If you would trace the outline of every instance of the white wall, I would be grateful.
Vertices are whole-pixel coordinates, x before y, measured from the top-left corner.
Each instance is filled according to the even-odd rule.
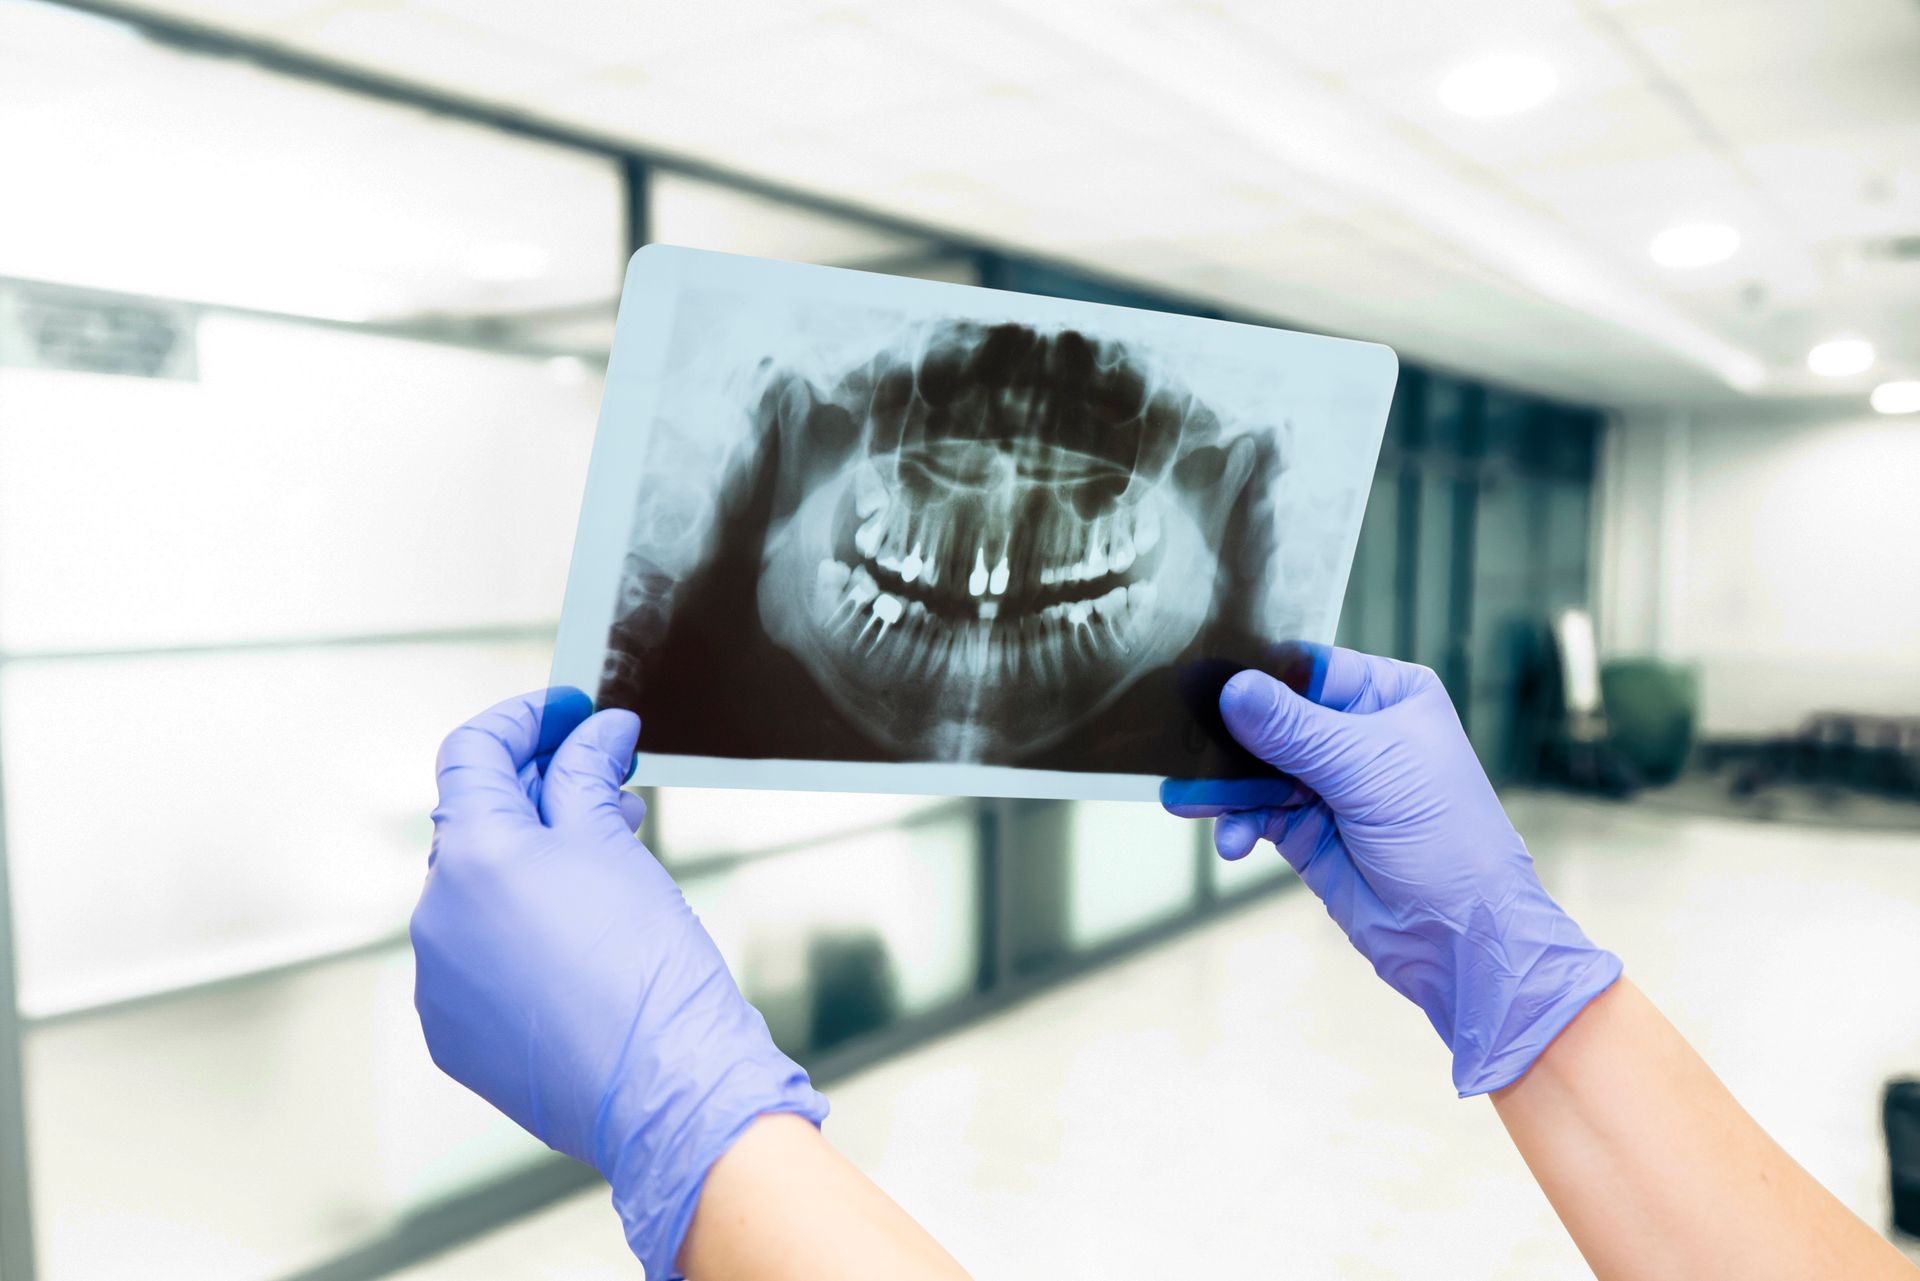
[[[1920,421],[1867,414],[1821,415],[1756,407],[1735,412],[1645,414],[1616,423],[1609,441],[1602,501],[1601,644],[1607,655],[1646,653],[1698,663],[1703,683],[1703,732],[1712,735],[1745,735],[1792,729],[1810,711],[1825,709],[1920,714]]]

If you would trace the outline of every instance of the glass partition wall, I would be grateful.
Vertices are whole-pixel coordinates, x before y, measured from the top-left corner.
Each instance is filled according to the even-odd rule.
[[[431,1068],[413,1016],[405,923],[425,861],[433,750],[445,729],[489,702],[543,682],[626,252],[646,239],[1173,309],[1198,307],[857,211],[150,19],[132,25],[30,0],[0,4],[0,434],[0,1281],[177,1275],[203,1280],[374,1277],[590,1181]],[[644,835],[679,879],[782,1044],[827,1080],[1287,882],[1278,859],[1219,863],[1203,829],[1144,806],[679,791],[656,795]],[[1512,680],[1483,638],[1551,598],[1581,599],[1593,416],[1411,370],[1376,489],[1344,623],[1354,643],[1439,661],[1482,741],[1496,745]]]

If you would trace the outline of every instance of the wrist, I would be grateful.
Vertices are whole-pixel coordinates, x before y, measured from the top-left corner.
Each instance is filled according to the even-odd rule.
[[[826,1143],[817,1128],[806,1119],[790,1114],[764,1114],[751,1119],[711,1166],[701,1187],[671,1275],[761,1275],[743,1264],[750,1253],[781,1247],[769,1238],[781,1236],[779,1221],[768,1212],[774,1207],[790,1207],[801,1184],[817,1188],[814,1177]]]
[[[1535,1004],[1509,1032],[1483,1053],[1455,1053],[1454,1082],[1460,1098],[1492,1093],[1514,1084],[1528,1073],[1557,1037],[1597,999],[1616,984],[1624,972],[1618,956],[1596,948],[1566,985],[1549,998]]]
[[[680,1277],[675,1262],[711,1167],[763,1116],[789,1113],[817,1127],[828,1113],[827,1100],[811,1087],[804,1070],[773,1046],[761,1023],[760,1039],[750,1052],[735,1057],[716,1072],[711,1066],[654,1062],[622,1079],[603,1106],[604,1127],[593,1162],[612,1187],[614,1204],[623,1221],[629,1245],[651,1279]],[[745,1016],[758,1025],[760,1016],[742,1001]]]
[[[1550,1106],[1562,1106],[1566,1096],[1575,1086],[1574,1079],[1587,1070],[1581,1056],[1589,1053],[1581,1047],[1606,1034],[1604,1030],[1623,1000],[1623,994],[1633,989],[1631,982],[1624,976],[1587,1002],[1545,1046],[1523,1074],[1489,1093],[1489,1098],[1504,1110],[1519,1100],[1551,1095],[1560,1100]],[[1609,1073],[1606,1079],[1618,1082],[1617,1074]]]
[[[1624,970],[1618,956],[1592,943],[1564,911],[1536,886],[1471,924],[1456,950],[1454,1034],[1449,1043],[1454,1055],[1453,1081],[1461,1098],[1501,1089],[1524,1075],[1548,1045],[1598,996],[1618,980]]]

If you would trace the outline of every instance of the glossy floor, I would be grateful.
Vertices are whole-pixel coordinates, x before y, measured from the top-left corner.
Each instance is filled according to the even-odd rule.
[[[1284,895],[838,1085],[828,1133],[981,1278],[1218,1276],[1552,1278],[1589,1276],[1484,1102],[1454,1099],[1442,1049],[1418,1013],[1383,988],[1305,893]],[[1674,1018],[1765,1126],[1821,1180],[1877,1227],[1888,1217],[1877,1096],[1887,1076],[1920,1071],[1920,843],[1911,835],[1675,817],[1627,807],[1524,795],[1509,803],[1554,892]],[[412,1281],[591,1281],[638,1276],[603,1193],[589,1193],[402,1274]]]

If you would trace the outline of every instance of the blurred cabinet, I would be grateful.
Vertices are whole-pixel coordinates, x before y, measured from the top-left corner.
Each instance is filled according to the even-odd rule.
[[[1433,667],[1446,684],[1485,766],[1496,781],[1524,779],[1532,768],[1516,727],[1534,633],[1559,609],[1590,602],[1593,485],[1601,415],[1412,367],[1403,367],[1345,599],[1338,643]]]
[[[681,878],[685,893],[725,956],[744,993],[760,1008],[781,1047],[801,1056],[823,1052],[901,1020],[928,1015],[971,994],[979,971],[980,905],[977,889],[977,822],[971,806],[947,802],[901,820],[703,871],[698,864]],[[669,790],[660,799],[661,810],[670,814],[680,798]]]
[[[1195,911],[1204,888],[1197,853],[1210,825],[1174,818],[1147,802],[1018,802],[1009,803],[1002,871],[1007,880],[1011,964],[1016,975],[1038,973]]]
[[[1398,631],[1401,616],[1397,578],[1398,522],[1401,506],[1398,467],[1383,461],[1373,481],[1344,600],[1336,643],[1363,652],[1392,654],[1399,650]]]

